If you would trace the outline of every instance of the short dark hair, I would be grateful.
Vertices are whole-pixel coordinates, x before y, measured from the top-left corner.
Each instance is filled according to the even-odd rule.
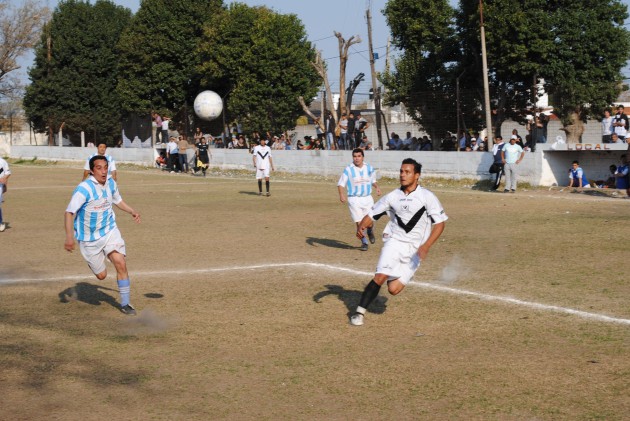
[[[359,148],[355,148],[352,152],[352,155],[356,154],[354,153],[359,153],[363,156],[364,156],[364,152],[363,149]]]
[[[91,171],[93,170],[95,163],[95,161],[99,160],[103,160],[107,162],[106,163],[108,166],[108,162],[106,157],[101,155],[96,155],[89,159],[89,167]]]
[[[407,158],[403,160],[401,165],[403,165],[410,164],[414,166],[414,173],[422,174],[421,173],[422,165],[413,159],[411,158]]]
[[[571,163],[574,164],[575,164],[579,165],[579,161],[575,160]]]

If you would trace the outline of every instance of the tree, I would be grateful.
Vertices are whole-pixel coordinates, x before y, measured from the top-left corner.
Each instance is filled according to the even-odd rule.
[[[458,69],[456,65],[458,57],[457,40],[453,25],[454,10],[446,0],[389,0],[383,12],[390,27],[393,45],[402,50],[401,55],[395,62],[396,71],[382,75],[381,79],[387,90],[385,102],[391,104],[404,103],[411,117],[435,139],[453,129],[457,116],[454,105],[456,101],[454,88]]]
[[[225,12],[216,16],[207,28],[199,50],[202,64],[198,71],[203,75],[202,86],[216,91],[227,98],[228,113],[241,124],[245,131],[268,130],[279,133],[295,127],[295,123],[302,111],[298,97],[314,98],[321,80],[310,63],[315,59],[315,51],[307,40],[303,25],[295,15],[277,13],[265,7],[252,7],[234,2]]]
[[[121,98],[123,111],[146,113],[154,109],[167,113],[178,110],[185,104],[191,104],[199,90],[200,75],[196,70],[200,64],[200,57],[195,53],[202,35],[204,24],[210,22],[213,16],[221,12],[222,0],[209,0],[205,1],[187,0],[172,1],[166,0],[143,0],[138,11],[118,42],[120,78],[118,82],[117,91]]]
[[[38,1],[32,0],[25,1],[22,6],[17,8],[10,5],[7,0],[0,0],[0,96],[13,96],[21,87],[20,81],[10,74],[21,68],[16,61],[35,45],[42,27],[49,14],[49,10],[41,5]]]
[[[99,0],[93,5],[85,1],[68,0],[60,3],[47,24],[35,51],[35,63],[29,72],[31,83],[27,88],[24,100],[24,107],[36,130],[43,131],[47,129],[52,133],[62,127],[72,132],[85,131],[87,139],[111,141],[120,131],[120,102],[115,90],[116,83],[118,79],[116,45],[123,29],[130,21],[131,11],[106,0]]]

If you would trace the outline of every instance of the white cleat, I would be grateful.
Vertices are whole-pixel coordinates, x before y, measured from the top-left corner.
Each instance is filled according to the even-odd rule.
[[[364,324],[364,315],[359,313],[357,313],[350,317],[350,324],[354,326],[360,326]]]

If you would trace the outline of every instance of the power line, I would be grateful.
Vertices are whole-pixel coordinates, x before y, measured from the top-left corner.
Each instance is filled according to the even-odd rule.
[[[350,55],[359,54],[364,52],[368,52],[370,50],[362,50],[358,51],[352,52],[347,55]],[[338,58],[341,56],[332,56],[334,57],[329,57],[324,59],[324,60],[328,60]],[[385,46],[381,46],[373,49],[376,50],[384,49],[387,47]]]

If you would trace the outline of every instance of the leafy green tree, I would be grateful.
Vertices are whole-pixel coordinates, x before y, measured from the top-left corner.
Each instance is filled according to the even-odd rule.
[[[143,0],[138,11],[124,32],[118,44],[120,78],[118,82],[117,90],[122,99],[122,107],[124,111],[146,113],[154,109],[170,114],[180,109],[185,104],[191,104],[199,88],[199,75],[196,70],[200,63],[200,57],[195,52],[203,31],[203,26],[222,10],[222,0],[199,1],[195,0]]]
[[[389,0],[383,12],[391,30],[393,44],[402,51],[395,63],[396,71],[382,75],[381,79],[387,90],[385,101],[389,104],[404,103],[408,112],[415,121],[426,130],[433,139],[437,139],[456,126],[456,93],[455,86],[457,75],[457,62],[459,58],[456,35],[453,24],[454,10],[447,0]]]
[[[250,7],[240,3],[233,3],[208,26],[199,50],[202,63],[198,71],[203,75],[202,86],[214,90],[227,98],[227,110],[229,115],[240,123],[245,131],[270,130],[277,133],[294,128],[298,117],[303,113],[298,97],[314,98],[321,80],[310,63],[315,59],[315,50],[307,40],[303,25],[295,15],[277,13],[265,7]]]
[[[36,130],[55,132],[61,127],[72,132],[85,131],[87,139],[109,141],[120,132],[120,102],[115,90],[118,75],[116,66],[117,60],[115,46],[123,29],[130,21],[131,11],[106,0],[99,0],[93,5],[85,1],[67,0],[59,4],[45,28],[35,51],[35,62],[29,73],[31,83],[27,88],[24,100],[24,107]]]

